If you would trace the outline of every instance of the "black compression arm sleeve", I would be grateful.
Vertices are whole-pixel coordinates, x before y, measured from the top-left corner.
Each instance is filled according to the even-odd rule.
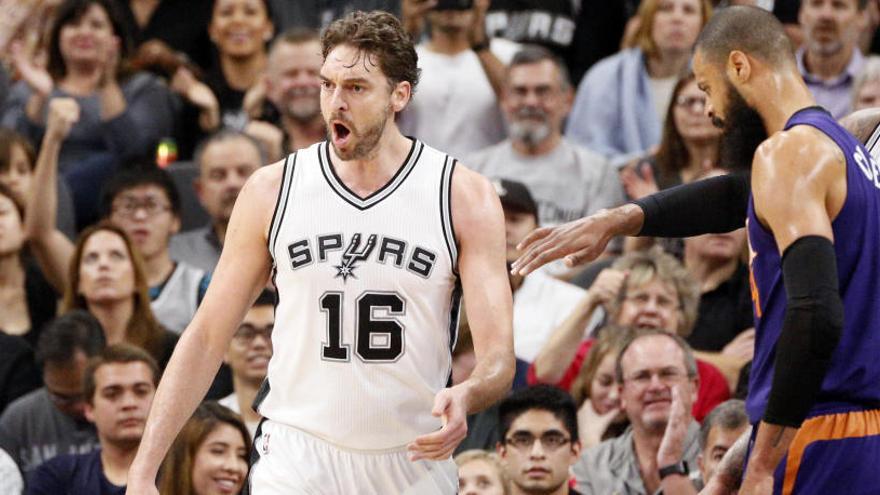
[[[784,285],[787,295],[787,306],[782,329],[776,345],[775,370],[764,420],[768,423],[799,428],[815,401],[841,336],[844,320],[843,307],[839,294],[835,251],[831,241],[822,236],[808,236],[798,239],[786,249],[782,261]]]
[[[633,202],[644,210],[644,222],[638,236],[676,237],[686,237],[710,233],[725,233],[741,228],[745,225],[750,189],[749,174],[739,173],[701,180],[664,190]]]

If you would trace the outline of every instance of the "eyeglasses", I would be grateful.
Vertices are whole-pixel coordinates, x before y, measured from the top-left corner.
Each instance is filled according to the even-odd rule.
[[[72,406],[79,403],[83,402],[85,398],[83,393],[69,394],[64,394],[52,391],[47,388],[47,392],[51,401],[57,406],[62,407]]]
[[[555,451],[572,440],[561,433],[560,432],[547,432],[540,436],[540,441],[544,450],[549,451]],[[505,443],[519,450],[531,450],[535,442],[538,437],[530,433],[524,432],[518,432],[505,439]]]
[[[160,213],[170,210],[170,206],[166,204],[148,199],[143,201],[130,198],[123,198],[113,203],[112,209],[113,213],[120,215],[127,218],[131,218],[135,216],[138,210],[143,210],[147,217],[152,217]]]
[[[251,344],[258,335],[271,342],[271,337],[274,325],[270,324],[263,327],[259,327],[249,324],[242,324],[236,332],[233,338],[239,343],[245,345]]]
[[[673,310],[678,308],[679,304],[672,299],[662,295],[652,296],[652,294],[645,292],[633,292],[627,294],[624,299],[629,302],[637,304],[641,306],[649,304],[653,298],[655,304],[658,308],[666,310]]]
[[[706,103],[706,97],[700,96],[680,96],[676,99],[675,103],[677,107],[700,111],[704,110]]]
[[[684,379],[687,375],[680,370],[675,368],[664,368],[659,370],[642,370],[633,374],[628,377],[624,378],[624,382],[629,382],[641,387],[645,387],[650,384],[653,377],[656,376],[661,383],[666,386],[672,386]]]

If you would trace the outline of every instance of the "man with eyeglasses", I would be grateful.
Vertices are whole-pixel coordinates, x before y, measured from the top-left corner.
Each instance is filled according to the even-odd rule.
[[[538,223],[542,225],[556,225],[622,202],[623,194],[616,170],[603,157],[565,139],[562,135],[563,122],[571,108],[573,93],[565,65],[547,49],[536,46],[527,46],[515,54],[509,66],[500,104],[508,124],[510,138],[467,157],[464,162],[488,177],[500,177],[525,183],[534,196],[539,208]]]
[[[274,321],[274,310],[275,294],[265,289],[248,311],[230,343],[224,359],[231,371],[232,377],[233,393],[217,401],[222,405],[241,415],[250,433],[254,435],[262,418],[252,407],[260,387],[268,372],[268,363],[272,356],[272,344],[271,337]]]
[[[37,360],[43,370],[44,386],[14,401],[0,417],[0,447],[8,453],[22,471],[26,474],[44,462],[60,454],[89,452],[99,446],[94,426],[84,418],[85,400],[82,390],[87,361],[101,352],[105,345],[103,330],[95,318],[84,311],[73,311],[50,322],[41,334],[36,353]]]
[[[577,482],[577,488],[585,494],[615,494],[623,495],[654,494],[661,490],[665,494],[697,494],[690,473],[700,452],[699,426],[691,414],[691,405],[696,399],[699,382],[696,361],[687,343],[679,336],[659,330],[639,330],[625,343],[616,361],[616,374],[620,389],[621,404],[632,426],[622,435],[603,442],[585,452],[573,469]]]
[[[580,457],[581,445],[578,437],[577,412],[573,399],[565,392],[557,388],[545,385],[538,385],[516,391],[499,404],[499,426],[500,440],[496,448],[511,482],[511,495],[579,495],[579,492],[569,487],[569,469]]]
[[[100,201],[103,216],[126,232],[142,257],[150,291],[151,308],[161,324],[170,331],[180,334],[192,318],[210,282],[210,273],[171,256],[169,248],[171,238],[181,227],[180,215],[181,201],[173,180],[168,173],[150,164],[143,163],[122,171],[112,177],[103,188]],[[37,200],[30,203],[26,221],[29,235],[41,268],[55,288],[62,292],[69,262],[74,252],[74,244],[54,227],[56,191],[52,181],[47,186],[36,189]],[[37,165],[37,177],[53,171],[56,164],[45,160]]]

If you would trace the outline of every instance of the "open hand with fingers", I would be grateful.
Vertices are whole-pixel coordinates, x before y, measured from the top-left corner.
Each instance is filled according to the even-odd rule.
[[[419,437],[407,447],[410,454],[410,460],[415,461],[424,459],[433,460],[439,460],[448,459],[467,434],[467,411],[464,393],[461,389],[453,387],[441,390],[435,397],[434,406],[432,410],[432,415],[443,418],[443,425],[440,430]]]

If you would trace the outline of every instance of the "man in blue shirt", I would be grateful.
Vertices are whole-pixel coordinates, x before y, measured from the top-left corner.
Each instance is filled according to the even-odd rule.
[[[26,493],[52,495],[124,495],[128,471],[140,443],[148,413],[159,377],[158,367],[153,358],[142,349],[126,344],[109,346],[97,357],[90,361],[84,377],[85,415],[96,426],[101,448],[90,453],[58,456],[43,464],[30,475]]]

